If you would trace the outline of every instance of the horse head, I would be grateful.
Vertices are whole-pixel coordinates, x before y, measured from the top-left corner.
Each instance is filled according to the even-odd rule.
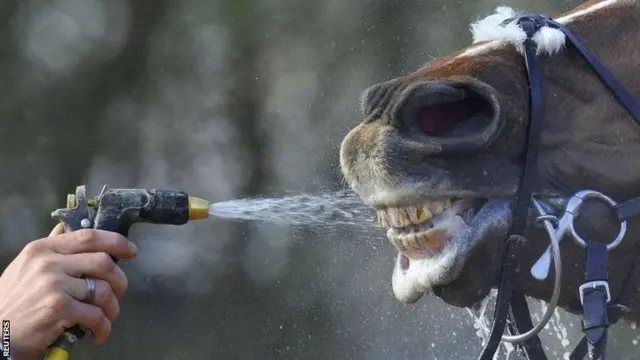
[[[512,202],[518,188],[524,162],[530,106],[530,91],[522,44],[527,35],[518,25],[504,21],[517,15],[511,8],[499,7],[495,13],[470,25],[475,40],[469,47],[431,62],[412,73],[374,85],[362,93],[361,107],[364,120],[346,135],[340,149],[341,169],[346,182],[371,206],[377,209],[379,223],[398,252],[392,275],[392,291],[401,302],[413,303],[429,292],[455,306],[468,307],[483,299],[497,286],[506,237],[512,221]],[[596,190],[621,201],[640,196],[640,128],[575,49],[568,45],[565,33],[545,26],[532,37],[537,44],[544,108],[534,189],[537,197],[551,209],[561,209],[572,194],[583,189]],[[619,81],[635,99],[640,99],[640,35],[640,2],[611,0],[588,2],[555,19],[573,33]],[[549,244],[549,236],[536,222],[533,210],[525,231],[526,243],[519,259],[515,285],[517,290],[533,298],[549,301],[553,285],[552,275],[542,281],[531,276],[530,269]],[[578,292],[584,274],[584,249],[567,239],[561,244],[563,271],[559,306],[574,313],[582,309]],[[627,273],[639,256],[636,247],[640,241],[640,220],[629,219],[627,234],[619,246],[610,251],[608,267],[611,293],[615,295],[621,291]],[[612,208],[593,201],[585,206],[576,222],[576,230],[585,238],[614,239],[620,224]],[[630,319],[640,319],[639,300],[625,316]]]

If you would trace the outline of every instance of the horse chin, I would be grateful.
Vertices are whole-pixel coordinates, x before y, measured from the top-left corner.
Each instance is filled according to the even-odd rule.
[[[483,259],[477,264],[469,261],[484,244],[503,238],[506,234],[511,220],[510,201],[506,199],[494,199],[477,203],[475,209],[470,199],[463,199],[455,202],[438,216],[431,219],[429,226],[412,225],[406,229],[390,228],[388,232],[389,240],[399,249],[392,275],[392,288],[397,299],[405,303],[415,303],[425,294],[433,292],[447,302],[457,306],[470,306],[479,301],[488,294],[493,278],[494,262],[499,259]]]

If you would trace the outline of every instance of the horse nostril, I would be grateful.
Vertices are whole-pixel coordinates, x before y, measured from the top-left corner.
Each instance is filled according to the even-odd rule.
[[[414,134],[422,135],[431,142],[447,146],[452,150],[475,149],[486,146],[496,138],[502,127],[502,122],[497,98],[489,87],[478,82],[455,82],[433,81],[419,84],[408,90],[402,102],[398,103],[398,107],[395,115],[397,123]]]
[[[485,100],[478,97],[470,96],[458,100],[422,106],[418,110],[413,120],[420,129],[430,136],[448,137],[469,135],[486,128],[493,118],[493,112],[491,104]]]

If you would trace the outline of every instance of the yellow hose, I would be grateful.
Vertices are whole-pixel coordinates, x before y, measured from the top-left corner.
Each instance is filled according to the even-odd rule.
[[[58,347],[50,347],[45,358],[47,360],[68,360],[70,355],[68,351],[62,348]]]

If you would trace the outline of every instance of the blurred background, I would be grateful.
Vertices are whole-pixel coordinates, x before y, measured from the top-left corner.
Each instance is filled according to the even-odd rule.
[[[46,235],[54,225],[50,212],[65,205],[65,194],[86,183],[90,195],[97,195],[102,186],[173,188],[214,201],[253,196],[277,196],[291,191],[317,193],[340,190],[338,151],[343,136],[361,120],[358,101],[362,90],[372,84],[411,72],[426,62],[471,43],[469,23],[490,13],[503,1],[483,0],[350,0],[297,1],[293,0],[6,0],[0,1],[0,170],[0,260],[4,268],[26,243]],[[109,341],[99,348],[84,340],[73,354],[78,359],[476,359],[482,346],[477,323],[467,312],[428,297],[411,306],[400,304],[392,294],[390,280],[395,253],[381,230],[364,231],[347,227],[306,228],[233,221],[214,220],[178,227],[137,225],[130,235],[142,248],[137,260],[122,265],[130,280],[130,288]],[[543,335],[550,358],[563,358],[581,336],[578,319],[559,312]],[[513,0],[507,4],[523,10],[558,15],[583,1]],[[623,329],[613,334],[611,358],[630,359],[640,337]],[[519,359],[506,349],[499,358]]]

